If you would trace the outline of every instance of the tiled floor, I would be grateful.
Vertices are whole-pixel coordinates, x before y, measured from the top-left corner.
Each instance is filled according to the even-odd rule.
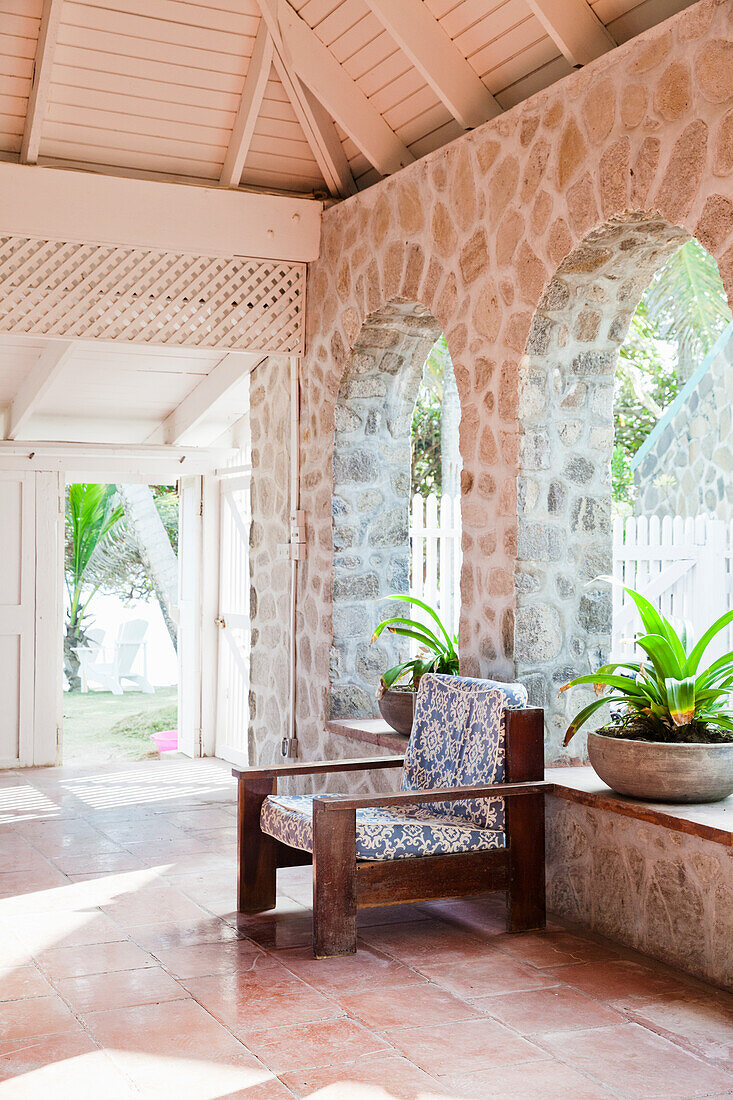
[[[674,1098],[733,1096],[733,998],[620,948],[555,924],[544,934],[506,935],[500,897],[373,911],[363,914],[359,956],[317,963],[310,954],[309,869],[282,872],[279,907],[273,914],[238,920],[234,911],[234,786],[227,767],[215,761],[165,761],[91,770],[53,769],[0,774],[0,1099],[158,1097],[264,1100],[314,1096],[339,1100],[427,1098]]]

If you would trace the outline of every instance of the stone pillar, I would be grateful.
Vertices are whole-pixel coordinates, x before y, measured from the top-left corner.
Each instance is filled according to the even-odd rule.
[[[281,738],[286,735],[289,697],[290,568],[288,557],[277,548],[289,540],[290,434],[290,363],[288,357],[270,357],[258,366],[250,378],[250,401],[252,475],[251,488],[250,573],[251,657],[249,704],[249,749],[251,765],[279,762]]]
[[[411,471],[410,435],[412,416],[426,356],[440,334],[439,325],[424,307],[411,303],[394,303],[380,310],[364,326],[342,380],[335,412],[333,523],[333,645],[331,657],[331,717],[368,717],[377,713],[376,690],[381,674],[406,652],[385,636],[372,646],[371,635],[380,619],[399,610],[400,605],[387,600],[388,594],[409,592],[409,514]]]

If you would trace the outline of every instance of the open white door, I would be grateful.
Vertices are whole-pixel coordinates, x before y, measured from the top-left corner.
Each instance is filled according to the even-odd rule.
[[[201,582],[203,551],[203,515],[202,476],[189,476],[179,480],[179,585],[178,658],[179,685],[178,698],[178,749],[188,756],[197,757],[202,754],[201,715]]]
[[[59,567],[59,480],[56,474],[4,471],[0,472],[0,654],[0,767],[52,764],[56,763],[60,705],[61,671]]]
[[[220,483],[219,600],[218,624],[219,628],[218,690],[216,737],[216,755],[237,765],[249,766],[248,746],[250,629],[249,602],[250,473],[228,475],[223,471]]]
[[[0,695],[3,713],[0,729],[0,767],[33,764],[35,625],[35,473],[0,472],[0,552],[3,558],[0,573]]]

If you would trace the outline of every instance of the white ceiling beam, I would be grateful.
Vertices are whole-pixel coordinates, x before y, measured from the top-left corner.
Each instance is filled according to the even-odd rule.
[[[265,358],[259,354],[233,352],[227,354],[179,404],[151,434],[146,440],[146,444],[165,444],[179,446],[185,444],[186,440],[199,426],[219,403]]]
[[[334,197],[345,198],[356,193],[357,188],[332,119],[319,103],[290,71],[283,58],[283,47],[275,7],[265,0],[260,2],[263,19],[269,30],[274,52],[273,60],[275,68],[321,172],[329,192]]]
[[[52,385],[59,376],[72,353],[74,346],[72,341],[53,341],[48,343],[22,383],[10,406],[5,435],[8,440],[16,440],[23,437],[23,432],[27,423],[39,407]]]
[[[264,20],[261,20],[248,68],[245,82],[220,179],[220,184],[227,187],[235,187],[239,185],[269,76],[273,58],[273,47],[272,40]]]
[[[548,34],[554,41],[570,65],[579,67],[587,64],[617,46],[614,38],[595,14],[586,0],[527,0],[528,5]]]
[[[51,75],[63,0],[44,0],[35,57],[32,85],[28,103],[20,155],[21,162],[35,164],[38,158],[42,126],[46,111],[51,81]]]
[[[263,12],[275,9],[283,46],[283,60],[289,71],[294,72],[353,141],[371,164],[383,175],[390,175],[415,159],[353,80],[308,25],[299,17],[286,0],[260,0]]]
[[[224,189],[218,186],[202,187],[117,177],[53,168],[0,162],[0,232],[53,240],[88,241],[97,243],[195,253],[205,255],[241,256],[307,262],[319,258],[322,204],[315,200]]]
[[[455,120],[465,129],[474,129],[500,113],[501,107],[422,0],[367,0],[368,5],[390,35],[444,104]]]

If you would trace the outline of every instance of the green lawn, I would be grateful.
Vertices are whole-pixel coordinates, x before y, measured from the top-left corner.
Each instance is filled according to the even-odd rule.
[[[96,764],[124,760],[136,760],[157,756],[157,751],[149,738],[151,733],[177,727],[177,687],[157,688],[154,695],[146,695],[139,692],[127,692],[121,696],[115,696],[108,692],[68,693],[63,696],[63,764]]]

